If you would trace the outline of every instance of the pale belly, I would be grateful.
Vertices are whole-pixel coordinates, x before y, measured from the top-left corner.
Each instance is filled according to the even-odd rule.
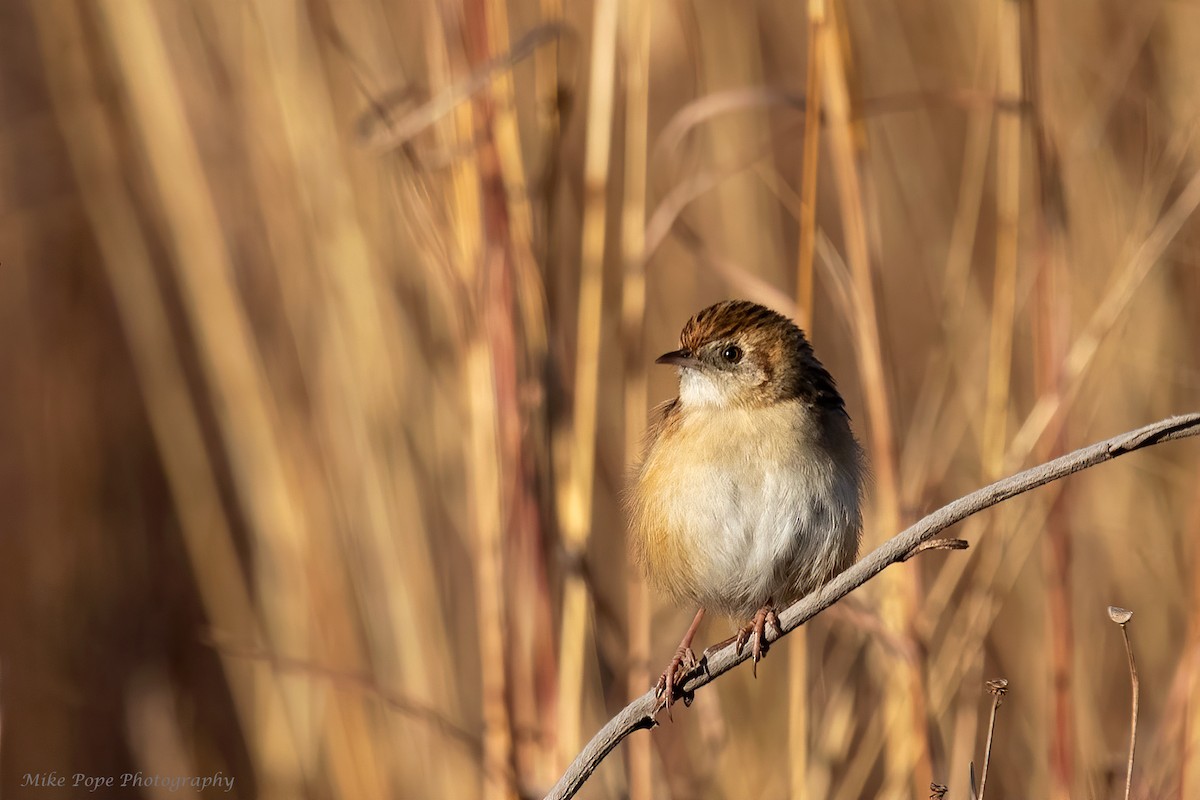
[[[668,546],[657,551],[677,554],[674,564],[662,563],[653,553],[647,560],[653,578],[679,599],[731,616],[745,617],[769,600],[780,606],[808,593],[854,561],[860,527],[857,473],[840,469],[823,447],[802,437],[758,438],[726,419],[721,430],[690,430],[685,450],[672,452],[670,461],[643,473],[644,488],[656,499],[654,514],[663,523],[659,534]]]

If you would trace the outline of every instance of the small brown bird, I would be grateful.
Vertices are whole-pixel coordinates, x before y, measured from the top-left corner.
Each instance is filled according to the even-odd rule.
[[[739,648],[752,638],[755,667],[766,651],[766,625],[780,626],[774,610],[806,595],[849,566],[856,559],[861,529],[860,507],[865,471],[864,455],[853,434],[841,395],[801,330],[786,317],[753,302],[725,301],[698,312],[682,329],[679,349],[660,356],[656,362],[679,368],[679,396],[658,408],[627,504],[635,553],[653,583],[676,600],[700,607],[659,685],[669,711],[676,681],[697,662],[690,646],[706,610],[751,622],[737,634]]]

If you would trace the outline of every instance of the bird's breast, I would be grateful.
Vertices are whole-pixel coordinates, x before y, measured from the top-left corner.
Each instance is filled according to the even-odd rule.
[[[652,579],[680,599],[690,599],[706,607],[732,614],[745,614],[770,598],[783,603],[827,578],[830,571],[841,568],[848,542],[852,542],[850,559],[857,547],[858,523],[858,475],[843,470],[802,408],[774,406],[770,408],[688,412],[655,443],[640,472],[636,494],[642,520],[635,523],[635,536],[642,537],[642,558]]]

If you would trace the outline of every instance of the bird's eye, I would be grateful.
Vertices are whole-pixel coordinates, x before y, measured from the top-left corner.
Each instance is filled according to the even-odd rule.
[[[721,353],[722,358],[728,363],[735,364],[739,362],[743,356],[743,351],[736,345],[731,344],[726,346]]]

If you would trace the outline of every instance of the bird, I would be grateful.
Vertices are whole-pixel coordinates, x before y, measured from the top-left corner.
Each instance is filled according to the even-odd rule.
[[[866,459],[834,380],[816,356],[804,332],[786,316],[747,300],[729,300],[704,308],[685,322],[677,349],[657,357],[656,363],[676,367],[679,379],[678,396],[655,408],[626,497],[629,531],[635,557],[651,583],[675,601],[698,609],[672,660],[655,685],[669,714],[680,681],[699,663],[690,647],[706,611],[749,622],[736,633],[738,654],[752,639],[753,672],[766,652],[768,624],[782,634],[776,611],[819,587],[856,561],[861,535]]]

